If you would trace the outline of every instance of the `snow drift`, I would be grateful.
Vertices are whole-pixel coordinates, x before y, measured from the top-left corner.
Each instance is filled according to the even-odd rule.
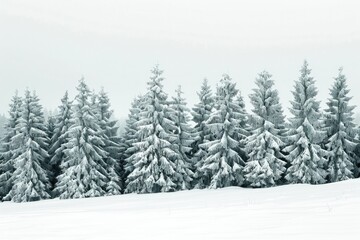
[[[118,196],[72,200],[48,200],[36,202],[18,204],[10,202],[0,203],[0,240],[30,239],[43,240],[56,239],[76,240],[83,239],[90,240],[123,239],[167,239],[309,239],[356,239],[360,233],[359,225],[360,207],[360,179],[356,179],[327,185],[293,185],[264,189],[246,189],[233,187],[216,190],[195,190],[172,193],[146,194],[141,195],[131,194]]]

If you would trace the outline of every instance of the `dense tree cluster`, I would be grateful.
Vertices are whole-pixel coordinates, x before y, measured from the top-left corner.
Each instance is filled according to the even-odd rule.
[[[265,71],[261,72],[255,80],[256,87],[250,95],[251,112],[246,112],[244,101],[236,82],[228,75],[224,74],[213,93],[211,87],[205,79],[198,94],[199,100],[190,111],[180,86],[171,98],[163,89],[163,71],[157,66],[153,68],[147,86],[147,92],[133,100],[124,132],[120,136],[107,93],[102,89],[97,93],[90,90],[83,78],[79,82],[75,98],[71,99],[66,91],[56,114],[45,117],[37,93],[26,90],[23,98],[16,92],[10,103],[9,116],[4,127],[5,131],[0,146],[0,198],[4,201],[25,202],[58,197],[62,199],[94,197],[127,193],[144,193],[167,192],[198,188],[218,188],[233,186],[261,188],[294,183],[320,184],[350,179],[359,176],[359,140],[358,127],[354,124],[353,113],[354,107],[350,103],[349,89],[342,68],[334,79],[326,109],[322,110],[318,101],[316,83],[306,60],[300,71],[299,79],[295,83],[290,111],[292,115],[289,119],[285,118],[272,75]]]

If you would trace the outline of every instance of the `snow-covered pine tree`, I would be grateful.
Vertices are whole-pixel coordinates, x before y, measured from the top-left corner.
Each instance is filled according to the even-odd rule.
[[[190,119],[190,111],[187,107],[187,104],[182,91],[181,87],[180,85],[176,91],[176,97],[173,97],[173,101],[170,105],[169,114],[170,119],[175,123],[176,129],[174,132],[175,133],[177,140],[172,144],[177,146],[180,156],[177,160],[176,163],[177,168],[181,168],[174,170],[177,172],[186,170],[186,172],[179,177],[184,178],[182,179],[183,185],[180,189],[189,189],[192,187],[191,184],[193,177],[193,165],[191,155],[192,148],[191,146],[194,141],[194,134],[189,123]]]
[[[16,202],[22,202],[33,201],[50,198],[49,190],[50,184],[47,174],[47,163],[45,162],[49,156],[46,150],[48,147],[48,137],[47,137],[45,121],[41,105],[39,104],[39,100],[36,94],[31,94],[29,90],[26,90],[24,99],[21,111],[22,115],[15,127],[16,135],[12,138],[19,148],[20,149],[14,150],[22,153],[12,160],[14,161],[15,170],[11,178],[12,178],[13,185],[9,193],[4,198],[4,200],[10,200]]]
[[[66,157],[64,152],[65,148],[65,143],[67,143],[69,139],[69,129],[72,124],[71,119],[71,105],[72,103],[69,99],[67,90],[61,100],[61,105],[58,107],[59,111],[55,117],[55,121],[53,134],[50,141],[49,154],[51,158],[49,163],[51,166],[53,178],[52,181],[54,187],[57,178],[61,172],[60,166]]]
[[[203,171],[208,169],[211,179],[209,188],[218,188],[230,186],[239,186],[243,184],[243,177],[242,170],[245,163],[237,151],[240,143],[237,139],[235,139],[240,120],[243,115],[239,112],[239,108],[234,99],[238,92],[235,84],[228,75],[224,74],[217,89],[215,111],[210,116],[207,122],[207,125],[215,136],[214,140],[203,144],[199,147],[203,147],[207,150],[208,154],[202,167]]]
[[[51,115],[49,115],[46,121],[47,128],[46,126],[48,138],[51,139],[53,137],[55,129],[55,124],[56,120],[55,116]]]
[[[238,126],[236,129],[236,134],[234,138],[234,139],[238,140],[240,144],[239,145],[237,149],[237,151],[242,159],[245,161],[248,157],[246,151],[246,138],[250,135],[249,130],[250,132],[250,127],[248,123],[248,113],[246,112],[244,100],[239,90],[239,92],[235,100],[235,104],[237,105],[239,114],[238,122]]]
[[[120,174],[123,173],[123,167],[124,163],[122,159],[120,159],[121,147],[120,137],[118,135],[118,127],[116,126],[117,122],[116,120],[112,120],[113,111],[110,108],[110,101],[108,96],[103,87],[98,95],[98,113],[100,122],[100,126],[103,132],[104,136],[104,140],[103,140],[105,144],[104,149],[108,154],[105,160],[107,173],[109,180],[107,183],[106,190],[108,195],[118,195],[122,193],[123,183]]]
[[[348,105],[351,99],[348,95],[350,90],[348,88],[345,75],[342,72],[342,68],[340,68],[338,76],[335,78],[335,82],[330,91],[330,98],[327,103],[328,108],[326,110],[326,127],[328,131],[328,137],[326,147],[330,154],[328,162],[328,175],[330,182],[335,182],[349,179],[354,177],[353,173],[355,160],[352,153],[358,144],[354,142],[355,132],[355,125],[353,122],[353,112],[355,106]]]
[[[51,146],[51,140],[53,137],[55,129],[55,125],[56,119],[54,115],[50,112],[48,116],[46,117],[45,115],[46,132],[49,142],[47,143],[48,147],[48,149],[46,149],[48,153],[49,157],[46,161],[47,169],[47,175],[50,181],[51,185],[51,189],[52,189],[56,181],[56,175],[54,174],[55,172],[56,171],[50,163],[51,159],[52,159],[53,155],[49,153]]]
[[[286,169],[285,164],[284,157],[280,151],[284,144],[279,133],[285,122],[281,105],[280,105],[278,93],[274,88],[274,82],[271,75],[267,72],[263,71],[256,80],[257,87],[250,96],[250,99],[253,106],[252,114],[249,115],[249,123],[251,123],[251,135],[246,138],[246,148],[249,158],[245,165],[244,172],[245,177],[248,184],[253,187],[268,187],[275,186],[281,178]]]
[[[195,187],[200,189],[208,187],[210,184],[210,174],[207,170],[202,168],[204,163],[204,161],[207,157],[207,153],[206,149],[199,147],[204,143],[211,141],[214,139],[213,135],[206,123],[210,116],[214,107],[214,99],[212,93],[211,88],[208,83],[208,79],[204,79],[201,88],[200,92],[197,93],[200,101],[196,104],[192,110],[193,121],[195,124],[194,130],[195,136],[195,140],[193,144],[193,153],[194,151],[193,161],[195,165],[194,181]]]
[[[326,137],[326,132],[324,129],[324,123],[320,109],[320,102],[316,100],[317,90],[315,86],[315,80],[310,76],[311,71],[308,67],[307,61],[305,61],[300,71],[301,75],[298,81],[295,82],[295,89],[293,92],[294,99],[291,103],[293,107],[289,109],[293,116],[290,120],[288,142],[289,146],[283,149],[285,152],[289,153],[287,157],[291,165],[288,169],[285,177],[288,182],[293,183],[301,183],[318,184],[325,183],[326,173],[324,169],[324,165],[326,162],[327,151],[321,148],[320,144],[323,142]]]
[[[172,144],[177,140],[177,136],[173,133],[177,128],[174,123],[169,117],[169,108],[167,100],[167,95],[163,90],[162,82],[164,78],[162,76],[163,71],[156,66],[152,71],[152,75],[148,84],[148,91],[144,98],[144,109],[140,114],[140,119],[136,124],[138,131],[140,142],[133,143],[136,151],[131,158],[131,165],[135,167],[132,172],[128,175],[127,182],[126,192],[146,193],[157,192],[167,192],[177,190],[184,185],[183,181],[186,177],[187,171],[186,166],[177,166],[176,163],[181,157],[177,148]]]
[[[14,160],[19,156],[21,152],[18,143],[14,141],[13,137],[18,134],[16,127],[21,117],[22,101],[21,97],[18,96],[17,90],[10,104],[9,117],[7,122],[5,126],[5,135],[1,142],[0,163],[0,199],[7,195],[13,186],[11,177],[15,169],[14,166]]]
[[[62,173],[58,177],[58,181],[56,185],[55,192],[59,195],[61,199],[95,197],[105,195],[108,180],[106,171],[104,167],[107,156],[107,152],[103,149],[105,145],[103,138],[103,134],[94,108],[91,104],[92,97],[91,92],[83,79],[81,79],[77,88],[78,92],[73,105],[71,119],[72,124],[67,133],[68,141],[65,145],[65,160],[61,164]]]
[[[137,149],[133,144],[142,141],[138,129],[136,125],[140,118],[140,113],[144,110],[143,105],[144,96],[137,96],[133,101],[131,105],[130,112],[126,121],[125,132],[124,130],[123,138],[124,148],[122,148],[123,152],[122,153],[122,158],[125,159],[124,174],[124,179],[126,179],[129,173],[130,173],[134,170],[133,161],[134,154],[136,153]]]

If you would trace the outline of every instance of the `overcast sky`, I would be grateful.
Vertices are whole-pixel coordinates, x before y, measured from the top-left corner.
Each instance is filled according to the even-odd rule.
[[[319,89],[319,100],[326,101],[329,89],[340,66],[344,67],[353,98],[352,104],[360,106],[360,5],[359,1],[303,0],[290,1],[284,0],[213,1],[209,0],[128,0],[124,1],[114,0],[99,1],[89,0],[54,1],[50,0],[0,0],[0,112],[8,112],[8,104],[16,88],[22,93],[26,87],[37,92],[45,108],[54,109],[67,89],[73,97],[78,80],[83,74],[91,89],[99,90],[102,85],[109,94],[117,117],[126,117],[132,99],[138,94],[145,92],[151,69],[157,63],[165,72],[165,89],[171,95],[180,83],[190,104],[197,101],[196,94],[204,77],[208,78],[214,88],[223,73],[228,73],[237,83],[239,88],[248,101],[248,95],[255,86],[254,80],[259,72],[266,70],[272,74],[284,108],[288,108],[294,81],[298,78],[300,68],[304,59],[308,60]]]

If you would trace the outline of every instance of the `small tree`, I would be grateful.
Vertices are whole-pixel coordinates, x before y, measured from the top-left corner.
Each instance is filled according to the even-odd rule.
[[[138,150],[134,144],[142,140],[139,133],[138,128],[136,124],[140,119],[140,113],[144,110],[142,102],[143,102],[144,98],[143,96],[137,96],[133,101],[131,105],[130,112],[126,121],[125,131],[123,135],[123,145],[124,143],[122,155],[125,160],[124,173],[124,179],[126,179],[128,175],[134,170],[133,162],[133,158]]]
[[[194,151],[193,161],[195,165],[195,170],[194,177],[195,187],[200,189],[208,187],[210,184],[210,173],[205,169],[203,169],[204,162],[207,157],[207,153],[206,149],[200,147],[201,145],[210,141],[214,140],[214,137],[206,123],[210,117],[211,114],[214,107],[214,100],[211,89],[206,78],[205,78],[201,87],[201,91],[198,93],[199,101],[192,110],[193,120],[195,123],[194,131],[195,133],[195,140],[193,144],[193,153]]]
[[[182,97],[183,93],[180,85],[176,91],[176,97],[173,97],[173,100],[170,106],[169,117],[175,124],[176,128],[174,132],[176,139],[174,143],[177,147],[180,155],[175,163],[177,167],[176,172],[180,171],[185,171],[184,174],[180,174],[178,178],[182,178],[181,182],[184,184],[179,189],[190,189],[193,175],[192,169],[193,165],[191,161],[191,154],[192,148],[191,146],[194,141],[194,136],[192,132],[191,128],[189,124],[190,114],[190,110],[187,108],[185,99]]]
[[[120,154],[121,150],[120,143],[120,138],[117,133],[118,132],[117,121],[112,119],[113,112],[110,108],[110,101],[108,96],[106,92],[102,89],[98,96],[98,113],[100,122],[100,126],[103,132],[104,136],[104,142],[105,144],[104,149],[107,153],[107,157],[105,161],[106,165],[106,168],[109,180],[107,184],[106,190],[108,195],[117,195],[121,194],[122,188],[122,181],[120,177],[120,173],[123,172],[123,161],[120,161]]]
[[[55,187],[56,179],[60,175],[61,171],[60,165],[65,161],[66,156],[64,152],[66,148],[66,143],[68,143],[69,137],[69,129],[72,124],[71,110],[71,106],[72,102],[69,99],[68,93],[67,91],[61,101],[62,104],[58,107],[59,111],[55,118],[54,130],[51,138],[49,150],[49,154],[51,158],[50,163],[53,173],[53,184]]]

